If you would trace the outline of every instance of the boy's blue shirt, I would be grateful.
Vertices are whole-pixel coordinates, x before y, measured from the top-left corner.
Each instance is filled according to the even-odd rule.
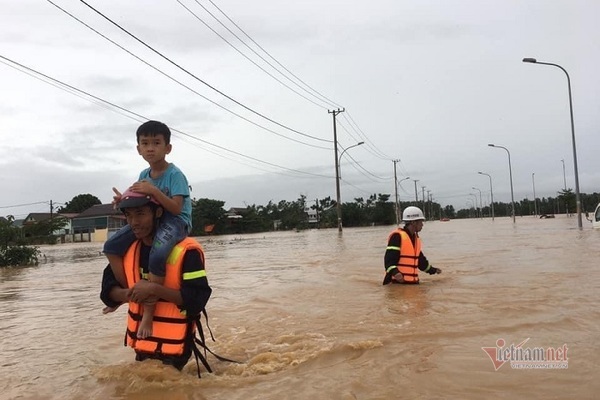
[[[192,220],[191,218],[192,208],[189,187],[187,179],[181,170],[170,162],[169,165],[164,173],[160,177],[153,179],[150,175],[151,169],[149,168],[142,171],[139,176],[139,180],[145,180],[150,182],[156,186],[166,195],[171,198],[175,196],[183,196],[183,204],[181,212],[177,217],[182,219],[188,226],[188,231],[191,231],[192,225]]]

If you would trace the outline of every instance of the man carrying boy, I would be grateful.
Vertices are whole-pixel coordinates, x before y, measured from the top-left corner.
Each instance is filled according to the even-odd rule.
[[[170,143],[171,133],[169,129],[164,123],[156,121],[147,121],[138,128],[136,134],[138,152],[150,166],[140,173],[138,182],[134,183],[128,190],[150,196],[162,206],[163,212],[154,236],[154,240],[150,253],[148,278],[152,282],[160,284],[164,283],[166,261],[175,244],[185,238],[190,231],[192,223],[191,216],[192,207],[187,179],[180,169],[165,160],[166,155],[173,149]],[[121,286],[126,287],[126,278],[123,267],[123,257],[137,236],[129,224],[120,230],[105,243],[104,250],[114,275]],[[144,307],[143,317],[137,332],[137,337],[142,339],[152,336],[152,321],[155,305],[148,301]],[[124,197],[117,189],[113,188],[115,194],[113,203],[118,204]],[[104,312],[111,312],[115,308],[107,307]]]
[[[155,235],[163,209],[153,197],[135,192],[126,192],[118,205],[124,214],[135,237],[134,242],[128,247],[124,259],[125,285],[121,285],[117,280],[112,268],[108,266],[104,269],[100,299],[113,310],[123,303],[129,303],[126,338],[127,344],[135,350],[137,362],[150,358],[158,359],[181,370],[194,352],[207,365],[194,344],[196,328],[201,329],[200,324],[196,325],[196,321],[205,307],[212,291],[207,281],[202,246],[192,238],[186,238],[177,244],[168,257],[168,266],[164,284],[153,283],[141,278],[149,272],[149,261]],[[141,318],[142,304],[155,301],[159,300],[156,306],[154,334],[152,338],[145,340],[136,335],[137,327]]]

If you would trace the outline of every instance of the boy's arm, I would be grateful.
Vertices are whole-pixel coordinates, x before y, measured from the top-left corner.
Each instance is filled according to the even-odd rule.
[[[158,283],[145,280],[140,280],[134,285],[130,291],[130,300],[137,303],[142,303],[151,297],[156,297],[179,306],[183,304],[183,300],[180,291],[166,287]]]
[[[103,274],[101,288],[100,298],[106,306],[111,307],[116,307],[128,301],[128,289],[122,288],[115,277],[110,265],[105,268]]]
[[[135,183],[130,188],[136,192],[137,192],[149,195],[153,197],[162,205],[164,209],[174,215],[180,215],[183,205],[183,196],[176,195],[171,198],[166,195],[157,187],[151,183],[147,181],[142,180]]]

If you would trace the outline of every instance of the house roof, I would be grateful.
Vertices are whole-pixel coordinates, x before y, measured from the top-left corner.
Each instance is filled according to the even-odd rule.
[[[119,209],[115,209],[112,204],[102,204],[98,205],[94,205],[81,213],[72,219],[78,219],[95,217],[108,216],[121,216],[122,214]]]
[[[49,213],[29,213],[25,219],[25,222],[39,222],[44,221],[50,219],[53,214]]]
[[[231,207],[228,211],[228,213],[237,214],[245,213],[249,210],[248,209],[247,207],[242,208],[240,207]]]
[[[79,215],[79,213],[59,213],[59,215],[69,219],[71,219]]]

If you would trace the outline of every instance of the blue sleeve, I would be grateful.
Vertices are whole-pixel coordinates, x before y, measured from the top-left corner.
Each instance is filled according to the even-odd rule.
[[[183,173],[183,172],[178,169],[173,172],[170,181],[170,186],[169,190],[170,194],[170,197],[177,196],[188,197],[190,196],[189,187],[187,179]]]

